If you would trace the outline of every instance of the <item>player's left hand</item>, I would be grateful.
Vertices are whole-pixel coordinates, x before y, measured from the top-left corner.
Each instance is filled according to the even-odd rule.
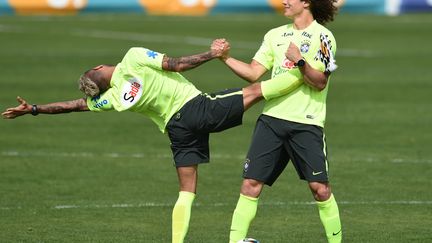
[[[292,42],[290,42],[290,44],[285,54],[286,58],[291,61],[294,62],[296,62],[303,58],[298,47]]]
[[[32,106],[27,103],[24,99],[18,96],[17,99],[17,101],[21,104],[18,106],[13,108],[9,108],[4,112],[0,115],[2,115],[4,119],[13,119],[19,116],[25,115],[26,114],[31,113]]]

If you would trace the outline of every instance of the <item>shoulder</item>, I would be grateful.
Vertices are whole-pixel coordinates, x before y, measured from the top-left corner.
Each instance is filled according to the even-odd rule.
[[[273,28],[268,31],[267,34],[277,34],[283,32],[290,31],[288,30],[292,29],[292,24],[287,24],[283,25],[276,27]]]
[[[333,40],[335,39],[335,38],[331,30],[324,26],[316,22],[316,26],[315,31],[326,35],[329,38]]]
[[[331,49],[335,50],[336,48],[336,40],[331,30],[324,26],[316,22],[315,21],[316,26],[314,29],[315,35],[320,37],[319,38],[320,42],[324,41],[329,43]]]

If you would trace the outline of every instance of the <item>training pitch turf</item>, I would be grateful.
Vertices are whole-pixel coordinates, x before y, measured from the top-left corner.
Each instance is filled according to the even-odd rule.
[[[333,76],[330,84],[326,130],[333,190],[339,205],[345,242],[432,242],[432,197],[431,188],[432,160],[432,112],[431,33],[432,15],[422,14],[397,17],[341,15],[330,26],[338,41],[337,61],[339,68]],[[113,113],[96,114],[88,112],[52,116],[46,115],[21,117],[15,120],[0,120],[0,242],[170,242],[172,206],[177,198],[177,177],[172,162],[168,139],[145,117],[131,113]],[[175,57],[206,51],[213,38],[224,37],[232,42],[232,55],[247,62],[252,58],[267,30],[285,23],[284,17],[273,15],[237,15],[204,17],[151,17],[140,15],[111,15],[106,14],[69,17],[24,17],[0,16],[0,110],[16,105],[15,96],[20,95],[31,103],[40,103],[81,98],[76,81],[82,72],[98,64],[116,64],[131,46],[143,46]],[[187,242],[227,242],[231,216],[238,198],[243,163],[255,122],[263,105],[257,105],[247,113],[242,126],[211,137],[211,163],[200,167],[198,193],[193,209]],[[251,227],[249,235],[265,243],[286,242],[326,242],[316,207],[305,183],[299,180],[290,164],[273,188],[265,188],[256,218]],[[208,92],[247,85],[217,60],[183,74],[202,90]]]

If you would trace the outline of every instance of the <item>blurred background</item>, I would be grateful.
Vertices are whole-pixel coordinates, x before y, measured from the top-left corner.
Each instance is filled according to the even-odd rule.
[[[0,0],[0,13],[29,14],[71,14],[108,11],[113,12],[142,12],[147,14],[180,15],[203,15],[221,13],[269,12],[281,10],[282,5],[280,0],[173,0]],[[411,12],[426,12],[432,10],[432,2],[429,0],[339,0],[337,5],[341,7],[341,12],[352,13],[369,13],[394,15]]]

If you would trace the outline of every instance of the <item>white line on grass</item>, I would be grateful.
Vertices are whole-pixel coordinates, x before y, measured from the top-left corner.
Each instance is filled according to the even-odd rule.
[[[131,204],[126,203],[118,204],[105,204],[83,205],[68,204],[66,205],[58,205],[50,207],[50,209],[58,210],[73,209],[94,209],[117,208],[143,208],[166,207],[173,207],[175,203],[167,203],[145,202],[147,203]],[[338,201],[338,204],[343,205],[432,205],[432,201],[420,201],[416,200],[410,201],[402,200],[400,201]],[[260,206],[271,206],[306,206],[316,204],[312,201],[308,202],[292,201],[279,201],[275,202],[264,202],[260,203]],[[217,202],[208,204],[204,203],[195,203],[193,207],[224,207],[231,206],[234,204],[228,203],[223,203]],[[19,210],[26,209],[20,206],[18,207],[0,207],[0,210]]]
[[[214,38],[210,38],[182,35],[165,35],[148,33],[134,32],[127,32],[104,30],[96,30],[78,29],[70,32],[69,34],[73,36],[87,37],[105,39],[137,41],[148,43],[186,44],[186,45],[199,46],[210,46]],[[369,50],[351,49],[339,49],[336,56],[349,57],[374,58],[378,56],[377,53]],[[230,40],[231,44],[234,48],[256,51],[261,43],[249,41],[244,41]],[[35,31],[13,26],[0,25],[0,32],[7,33],[16,33],[27,34]]]
[[[85,151],[75,152],[58,152],[36,151],[1,151],[1,156],[8,157],[47,157],[90,158],[98,157],[111,158],[134,158],[138,159],[145,158],[153,158],[172,159],[172,153],[151,153],[147,154],[141,153],[119,153],[115,152],[107,153],[97,153]],[[399,164],[432,164],[432,160],[430,159],[399,158],[386,158],[371,157],[367,158],[363,158],[354,160],[357,162],[367,162],[371,163],[382,162],[387,162]],[[246,157],[244,153],[235,154],[219,153],[212,153],[210,158],[219,159],[229,159],[242,160]],[[333,158],[333,160],[343,160],[343,158]]]
[[[58,205],[53,207],[53,209],[69,209],[92,208],[128,208],[163,207],[172,207],[175,205],[172,203],[150,203],[132,204],[124,204],[102,205]],[[337,204],[346,205],[432,205],[432,201],[360,201],[356,202],[346,201],[341,201]],[[308,202],[290,201],[284,202],[280,201],[278,202],[267,202],[260,203],[260,206],[297,206],[312,205],[317,204],[312,201]],[[197,207],[223,207],[230,206],[233,204],[227,203],[213,203],[209,204],[195,203],[194,206]]]
[[[71,35],[98,38],[120,40],[137,41],[155,43],[181,44],[185,44],[197,46],[210,46],[213,40],[212,38],[198,37],[194,36],[182,35],[181,36],[175,35],[165,35],[148,33],[134,32],[121,32],[117,31],[95,30],[86,30],[83,29],[79,30],[71,31]],[[260,43],[240,41],[235,41],[236,48],[247,49],[256,49],[259,47]]]
[[[107,31],[103,30],[86,30],[83,29],[79,30],[71,31],[71,35],[98,38],[120,40],[139,41],[143,42],[158,43],[181,44],[185,44],[199,46],[208,46],[212,43],[213,39],[209,38],[197,37],[184,35],[180,36],[176,35],[164,35],[148,33],[132,32]],[[377,57],[377,53],[369,50],[351,49],[339,49],[337,55],[338,56],[351,57],[355,57],[372,58]],[[232,46],[236,48],[251,50],[258,50],[260,43],[248,41],[242,41],[230,40]]]
[[[109,158],[159,158],[168,159],[172,159],[172,153],[151,153],[147,154],[141,153],[119,153],[115,152],[107,153],[97,153],[81,151],[82,152],[58,152],[30,151],[2,151],[0,156],[11,157],[63,157],[86,158],[102,157]],[[245,154],[240,154],[236,155],[232,154],[224,154],[212,153],[210,158],[221,159],[244,159]]]

